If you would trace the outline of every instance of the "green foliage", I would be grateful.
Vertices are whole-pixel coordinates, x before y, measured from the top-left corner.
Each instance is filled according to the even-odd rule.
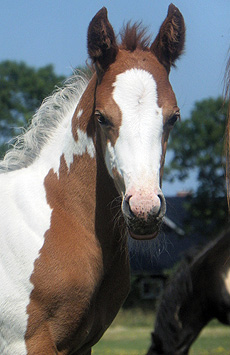
[[[168,174],[168,179],[172,181],[176,178],[180,180],[184,180],[194,171],[197,175],[198,187],[194,194],[194,198],[190,199],[187,204],[191,217],[189,223],[191,225],[200,232],[208,234],[216,233],[226,222],[227,218],[227,212],[225,172],[225,135],[227,111],[227,104],[220,98],[214,99],[210,98],[196,103],[190,118],[178,123],[175,127],[172,132],[169,148],[173,152],[173,156],[169,165],[166,170]],[[204,222],[201,225],[200,221]]]
[[[25,127],[38,107],[39,107],[45,97],[51,94],[56,85],[61,85],[64,79],[64,76],[59,76],[54,73],[54,69],[52,65],[48,65],[38,69],[31,67],[22,62],[5,61],[0,63],[0,81],[1,85],[0,96],[0,156],[4,153],[7,148],[6,142],[13,137],[19,134],[19,127]]]

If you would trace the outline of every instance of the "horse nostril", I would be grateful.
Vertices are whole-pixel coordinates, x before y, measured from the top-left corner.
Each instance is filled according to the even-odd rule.
[[[123,205],[122,207],[123,211],[127,216],[131,217],[135,217],[135,216],[131,209],[130,204],[129,202],[132,196],[131,194],[126,194],[123,201]]]
[[[147,221],[150,218],[161,218],[165,215],[166,209],[166,205],[165,200],[163,195],[160,191],[158,194],[144,196],[140,194],[133,194],[127,193],[124,197],[122,205],[122,209],[125,216],[130,219],[135,218],[142,219]]]
[[[160,205],[159,209],[158,216],[163,217],[165,215],[166,211],[166,202],[163,194],[161,193],[157,195],[160,201]]]
[[[127,202],[129,205],[129,201],[132,196],[131,194],[126,194],[124,199],[126,203]]]

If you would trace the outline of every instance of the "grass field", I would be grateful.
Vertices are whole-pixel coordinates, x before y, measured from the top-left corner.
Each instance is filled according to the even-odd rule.
[[[93,349],[93,355],[145,355],[146,352],[150,343],[150,333],[153,329],[154,313],[149,311],[144,312],[139,309],[134,309],[132,310],[122,310],[112,324],[98,344]],[[191,355],[230,355],[230,327],[222,325],[216,321],[212,321],[208,326],[204,328],[196,342],[193,345],[190,352]]]

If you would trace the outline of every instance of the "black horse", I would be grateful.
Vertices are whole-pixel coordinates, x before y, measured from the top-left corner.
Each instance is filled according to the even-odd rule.
[[[146,355],[154,355],[158,354],[171,355],[176,355],[187,354],[191,345],[198,336],[203,327],[212,319],[216,318],[221,322],[230,326],[230,228],[213,242],[209,243],[205,248],[194,257],[184,261],[167,285],[158,309],[151,345]]]

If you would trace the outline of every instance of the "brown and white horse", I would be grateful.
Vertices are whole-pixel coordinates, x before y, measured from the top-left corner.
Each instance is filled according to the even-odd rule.
[[[44,102],[33,119],[30,129],[20,137],[18,145],[8,153],[0,166],[0,196],[1,200],[0,217],[1,226],[0,271],[1,288],[0,297],[0,353],[9,355],[40,354],[90,354],[92,346],[98,341],[117,313],[129,290],[129,264],[124,226],[135,239],[153,238],[157,235],[166,209],[165,200],[160,187],[169,132],[179,116],[179,109],[168,78],[170,68],[183,51],[185,32],[183,17],[174,5],[170,5],[167,16],[154,42],[149,46],[143,29],[135,25],[126,27],[118,45],[113,29],[108,20],[106,8],[102,8],[91,21],[88,31],[88,52],[97,70],[88,84],[75,76],[60,90]],[[124,222],[116,223],[115,219],[121,208]],[[120,195],[121,207],[116,202]]]

